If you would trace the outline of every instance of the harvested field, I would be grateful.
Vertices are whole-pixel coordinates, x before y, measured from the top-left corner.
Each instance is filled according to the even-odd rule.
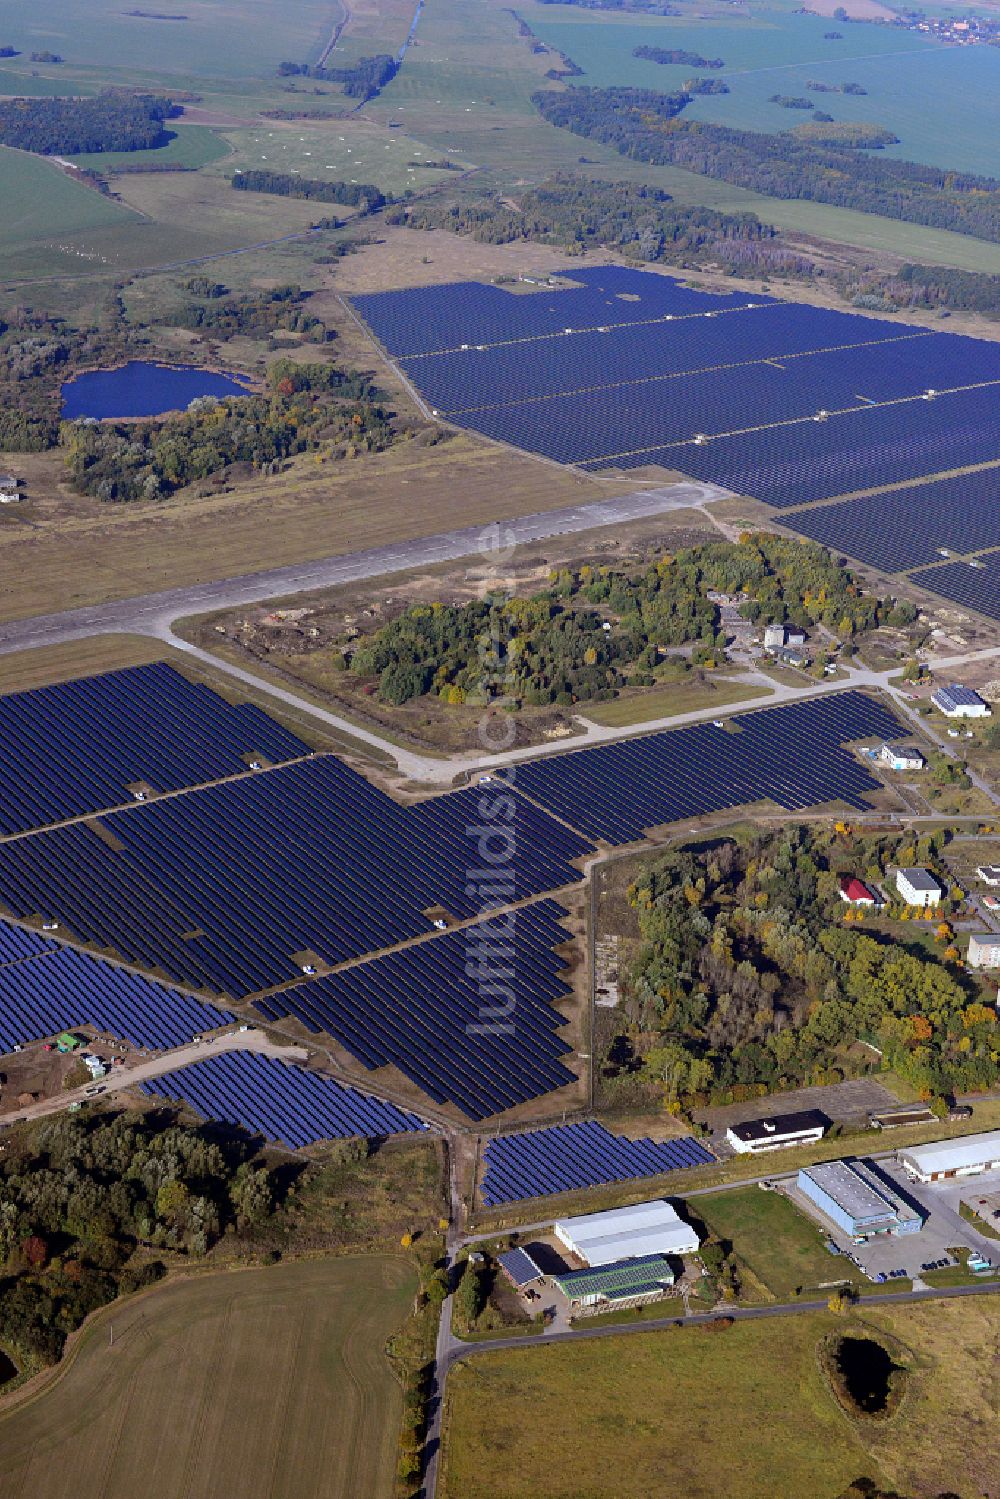
[[[0,1417],[7,1494],[43,1493],[52,1499],[180,1499],[214,1499],[228,1493],[244,1499],[379,1499],[392,1493],[402,1394],[383,1353],[385,1340],[402,1324],[416,1280],[405,1260],[360,1257],[284,1265],[178,1281],[109,1308],[90,1323],[58,1371],[26,1389]]]

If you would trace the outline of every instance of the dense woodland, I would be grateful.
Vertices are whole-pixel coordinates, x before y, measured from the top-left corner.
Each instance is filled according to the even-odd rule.
[[[305,451],[325,451],[337,456],[383,450],[394,438],[378,392],[366,376],[341,371],[329,364],[303,364],[281,359],[270,367],[266,392],[221,401],[210,397],[197,400],[185,412],[160,419],[128,423],[64,422],[60,434],[70,481],[78,491],[112,503],[161,498],[186,485],[211,478],[232,465],[244,464],[260,470]]]
[[[842,873],[880,883],[890,865],[918,863],[937,869],[944,833],[914,839],[910,833],[865,838],[838,824],[838,831],[809,827],[760,831],[701,850],[671,850],[629,891],[643,943],[631,969],[622,1014],[627,1026],[613,1042],[607,1072],[620,1077],[632,1070],[663,1089],[669,1102],[728,1101],[775,1089],[835,1081],[875,1065],[876,1055],[857,1043],[878,1047],[885,1065],[928,1097],[995,1086],[1000,1079],[998,1015],[963,969],[948,926],[933,912],[937,947],[863,928],[838,898]]]
[[[746,535],[739,543],[719,542],[663,555],[645,567],[627,572],[604,566],[554,572],[548,588],[528,597],[490,596],[457,606],[415,604],[386,626],[347,647],[335,663],[376,684],[379,697],[394,706],[430,692],[452,705],[501,697],[515,704],[568,706],[579,700],[609,700],[625,685],[643,686],[722,659],[726,641],[710,591],[745,595],[740,612],[751,621],[786,621],[810,628],[821,622],[844,639],[862,633],[887,620],[903,626],[915,617],[912,605],[874,598],[821,547],[763,533]],[[685,655],[675,653],[678,647],[694,647]]]
[[[493,245],[522,239],[551,244],[579,253],[589,248],[615,247],[644,261],[670,263],[680,260],[714,259],[735,244],[765,259],[777,232],[749,213],[731,214],[708,208],[676,205],[665,192],[642,185],[596,181],[573,175],[561,175],[519,193],[514,207],[509,196],[446,203],[434,197],[387,211],[386,220],[421,229],[447,229]]]
[[[203,1256],[224,1232],[263,1223],[273,1211],[275,1191],[271,1173],[253,1160],[257,1150],[250,1140],[209,1141],[204,1131],[135,1115],[119,1115],[92,1120],[63,1115],[38,1129],[27,1152],[11,1152],[0,1171],[0,1339],[18,1359],[51,1363],[59,1358],[66,1338],[92,1310],[163,1275],[165,1266],[150,1250]]]
[[[683,122],[676,119],[691,96],[684,94],[667,95],[644,89],[575,87],[561,92],[543,91],[532,96],[537,107],[548,122],[612,146],[622,154],[640,161],[673,165],[781,199],[804,199],[823,202],[992,240],[1000,239],[1000,181],[996,180],[828,146],[812,144],[792,134],[767,134],[700,122]]]
[[[0,100],[0,144],[43,154],[71,154],[151,149],[166,143],[167,136],[162,123],[177,112],[169,99],[107,90],[91,98],[19,98]]]
[[[386,202],[384,196],[374,185],[306,178],[296,175],[258,169],[235,172],[230,183],[237,190],[259,192],[298,199],[305,199],[357,207],[363,212],[375,212]]]
[[[25,306],[6,312],[7,324],[0,323],[0,448],[6,451],[39,452],[56,445],[59,433],[60,384],[76,368],[112,361],[130,352],[129,335],[125,331],[112,333],[102,329],[71,329],[62,318],[45,316]]]

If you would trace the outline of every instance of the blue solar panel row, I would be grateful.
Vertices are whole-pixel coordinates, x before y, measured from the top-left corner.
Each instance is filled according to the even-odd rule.
[[[837,502],[782,516],[782,525],[849,556],[888,572],[902,571],[936,560],[942,549],[966,553],[1000,545],[1000,466],[858,499]]]
[[[579,289],[514,292],[496,286],[467,282],[356,296],[352,303],[391,355],[405,357],[492,343],[561,333],[568,327],[583,329],[669,317],[746,308],[749,303],[764,306],[771,298],[743,293],[715,295],[685,287],[670,277],[619,267],[599,267],[572,271],[572,281],[583,283]]]
[[[475,917],[481,908],[468,871],[482,867],[483,796],[474,788],[401,806],[333,756],[323,756],[115,813],[100,819],[105,837],[82,822],[0,844],[0,906],[21,919],[36,914],[56,919],[68,934],[191,987],[242,996],[302,976],[298,954],[311,951],[331,966],[432,931],[428,909],[441,906],[459,920]],[[588,843],[537,810],[519,803],[516,822],[517,857],[509,863],[512,901],[561,887],[582,877],[571,862],[593,851]]]
[[[660,464],[780,508],[896,483],[994,460],[1000,455],[1000,389],[992,388],[942,394],[929,401],[916,399],[889,406],[864,407],[818,422],[808,421],[715,439],[702,447],[689,443],[583,465],[592,471]]]
[[[619,845],[641,839],[647,829],[689,817],[769,799],[789,811],[837,801],[863,810],[866,798],[881,785],[843,745],[866,737],[890,739],[902,732],[895,716],[877,700],[854,690],[740,715],[721,728],[710,723],[634,738],[518,764],[512,778],[515,789],[594,838]]]
[[[57,944],[49,939],[33,931],[18,927],[4,922],[0,922],[0,966],[21,961],[57,949]]]
[[[620,326],[481,349],[474,348],[402,361],[403,368],[431,405],[450,415],[597,387],[674,377],[711,369],[728,368],[734,381],[733,367],[766,360],[782,361],[817,350],[865,348],[877,341],[914,342],[945,337],[846,314],[794,305],[770,304],[762,308],[717,318],[689,317],[670,322]],[[851,394],[858,389],[845,373],[843,382]],[[997,346],[982,342],[977,348],[989,350]]]
[[[648,1139],[632,1140],[614,1135],[597,1122],[588,1121],[492,1138],[485,1147],[481,1193],[485,1206],[493,1207],[514,1201],[616,1182],[643,1178],[714,1162],[715,1156],[697,1140],[687,1137],[656,1143]]]
[[[232,705],[206,686],[191,682],[163,662],[0,697],[0,835],[22,832],[129,802],[129,786],[141,782],[163,793],[245,772],[251,754],[275,764],[310,754],[309,748],[252,704]]]
[[[164,1049],[186,1044],[196,1035],[234,1021],[230,1013],[89,955],[50,943],[33,955],[23,954],[20,961],[0,962],[0,1053],[75,1026],[87,1025],[143,1048]],[[8,936],[17,929],[0,922],[0,953],[4,950]]]
[[[993,619],[1000,619],[1000,555],[988,554],[977,561],[975,568],[967,562],[951,562],[911,573],[912,581],[956,603]]]
[[[143,1094],[185,1103],[204,1118],[228,1123],[296,1149],[327,1139],[362,1136],[370,1138],[427,1130],[426,1123],[413,1114],[329,1078],[276,1058],[253,1052],[231,1051],[203,1059],[187,1067],[142,1083]]]
[[[329,1033],[357,1059],[371,1069],[393,1064],[437,1102],[454,1104],[472,1119],[482,1119],[574,1081],[574,1075],[562,1060],[569,1046],[557,1033],[565,1020],[553,1006],[571,992],[559,974],[564,962],[555,949],[570,939],[559,923],[566,913],[555,901],[547,900],[340,972],[291,987],[253,1003],[267,1020],[295,1018],[312,1033]]]

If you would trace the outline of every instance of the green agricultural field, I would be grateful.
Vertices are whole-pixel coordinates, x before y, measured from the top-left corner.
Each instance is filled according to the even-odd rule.
[[[978,1298],[870,1311],[843,1319],[826,1312],[740,1323],[724,1331],[685,1327],[599,1340],[537,1346],[530,1340],[515,1350],[479,1354],[453,1369],[447,1387],[440,1499],[645,1499],[659,1494],[708,1499],[832,1499],[860,1476],[906,1494],[935,1495],[946,1490],[967,1499],[1000,1497],[1000,1442],[997,1435],[994,1370],[1000,1323],[998,1298]],[[911,1370],[898,1418],[880,1423],[851,1418],[839,1407],[819,1367],[817,1344],[832,1331],[884,1334],[897,1360]]]
[[[233,154],[213,166],[213,174],[229,177],[237,170],[260,169],[299,174],[305,178],[331,181],[370,182],[387,194],[402,195],[407,189],[419,190],[448,181],[453,173],[412,164],[424,161],[449,159],[464,167],[468,163],[401,132],[360,120],[340,119],[325,125],[313,121],[289,122],[266,121],[254,129],[225,131]],[[313,203],[314,216],[336,212],[335,206]]]
[[[0,1441],[4,1454],[4,1492],[12,1497],[39,1493],[49,1499],[214,1499],[230,1495],[248,1499],[379,1499],[392,1495],[402,1395],[383,1353],[386,1340],[402,1323],[412,1299],[416,1278],[402,1259],[358,1257],[280,1265],[264,1270],[219,1273],[171,1283],[107,1309],[89,1324],[76,1347],[41,1390],[0,1413]]]
[[[136,165],[154,168],[165,166],[193,168],[200,168],[229,154],[229,147],[217,132],[205,126],[194,124],[172,124],[167,128],[171,138],[166,145],[150,150],[82,154],[70,158],[77,166],[108,172],[113,171],[116,167]]]
[[[135,215],[91,189],[75,182],[57,166],[31,154],[0,147],[0,199],[4,208],[0,230],[0,252],[54,235],[71,235],[134,223]]]
[[[824,1249],[822,1232],[783,1195],[751,1186],[721,1193],[708,1193],[692,1199],[691,1207],[720,1238],[732,1243],[737,1254],[780,1302],[789,1301],[801,1292],[815,1299],[821,1286],[841,1279],[855,1267]]]
[[[688,65],[662,65],[632,56],[638,44],[681,49],[724,60],[725,68],[710,75],[728,83],[729,94],[697,97],[684,116],[760,131],[783,131],[810,117],[808,112],[787,112],[771,102],[772,94],[806,96],[839,121],[876,123],[890,127],[901,139],[885,153],[940,166],[995,175],[998,161],[992,143],[1000,126],[1000,53],[990,47],[950,48],[910,32],[874,26],[831,26],[830,18],[756,6],[748,19],[722,23],[682,18],[619,19],[570,7],[529,5],[520,11],[541,40],[569,56],[585,72],[579,83],[602,86],[625,84],[670,91],[699,71]],[[861,97],[804,92],[809,80],[835,85],[856,82],[869,92]],[[825,32],[841,30],[842,40],[826,40]]]
[[[315,61],[331,33],[339,12],[338,0],[215,0],[185,0],[174,3],[110,0],[47,0],[46,5],[6,7],[3,42],[21,49],[22,58],[13,60],[23,69],[31,51],[48,50],[64,57],[66,66],[223,79],[271,76],[280,60]]]

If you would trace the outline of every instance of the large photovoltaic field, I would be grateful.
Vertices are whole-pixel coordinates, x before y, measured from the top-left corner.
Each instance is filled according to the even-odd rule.
[[[571,286],[513,290],[472,282],[355,297],[353,305],[436,414],[460,426],[564,464],[604,473],[656,465],[767,503],[779,511],[779,523],[853,558],[895,573],[929,565],[946,552],[972,553],[1000,547],[1000,342],[936,332],[880,317],[781,302],[761,295],[705,293],[653,272],[605,266],[566,273]],[[1000,604],[988,573],[965,562],[924,572],[915,581],[967,607],[1000,619]]]
[[[398,802],[331,754],[313,754],[258,710],[246,712],[168,668],[143,667],[0,700],[0,722],[10,726],[2,757],[9,825],[0,841],[0,985],[0,1047],[89,1023],[141,1046],[170,1048],[233,1017],[183,989],[244,1002],[262,1019],[298,1033],[331,1038],[369,1072],[392,1066],[433,1101],[481,1120],[577,1082],[563,1003],[570,998],[567,911],[552,895],[576,885],[599,840],[622,844],[665,822],[765,799],[792,810],[828,803],[863,808],[879,784],[846,746],[855,740],[892,737],[900,726],[880,701],[853,691],[738,717],[722,730],[711,724],[535,760],[517,767],[514,799],[505,788],[471,787],[408,804]],[[234,1121],[265,1129],[221,1071],[199,1098],[225,1097]],[[35,775],[23,775],[50,725],[62,725],[62,739]],[[492,854],[505,844],[507,824],[495,821],[504,803],[512,810],[512,856],[498,870]],[[68,795],[57,795],[60,764],[75,770]],[[129,791],[138,779],[149,788],[141,803]],[[115,734],[100,734],[103,714]]]

